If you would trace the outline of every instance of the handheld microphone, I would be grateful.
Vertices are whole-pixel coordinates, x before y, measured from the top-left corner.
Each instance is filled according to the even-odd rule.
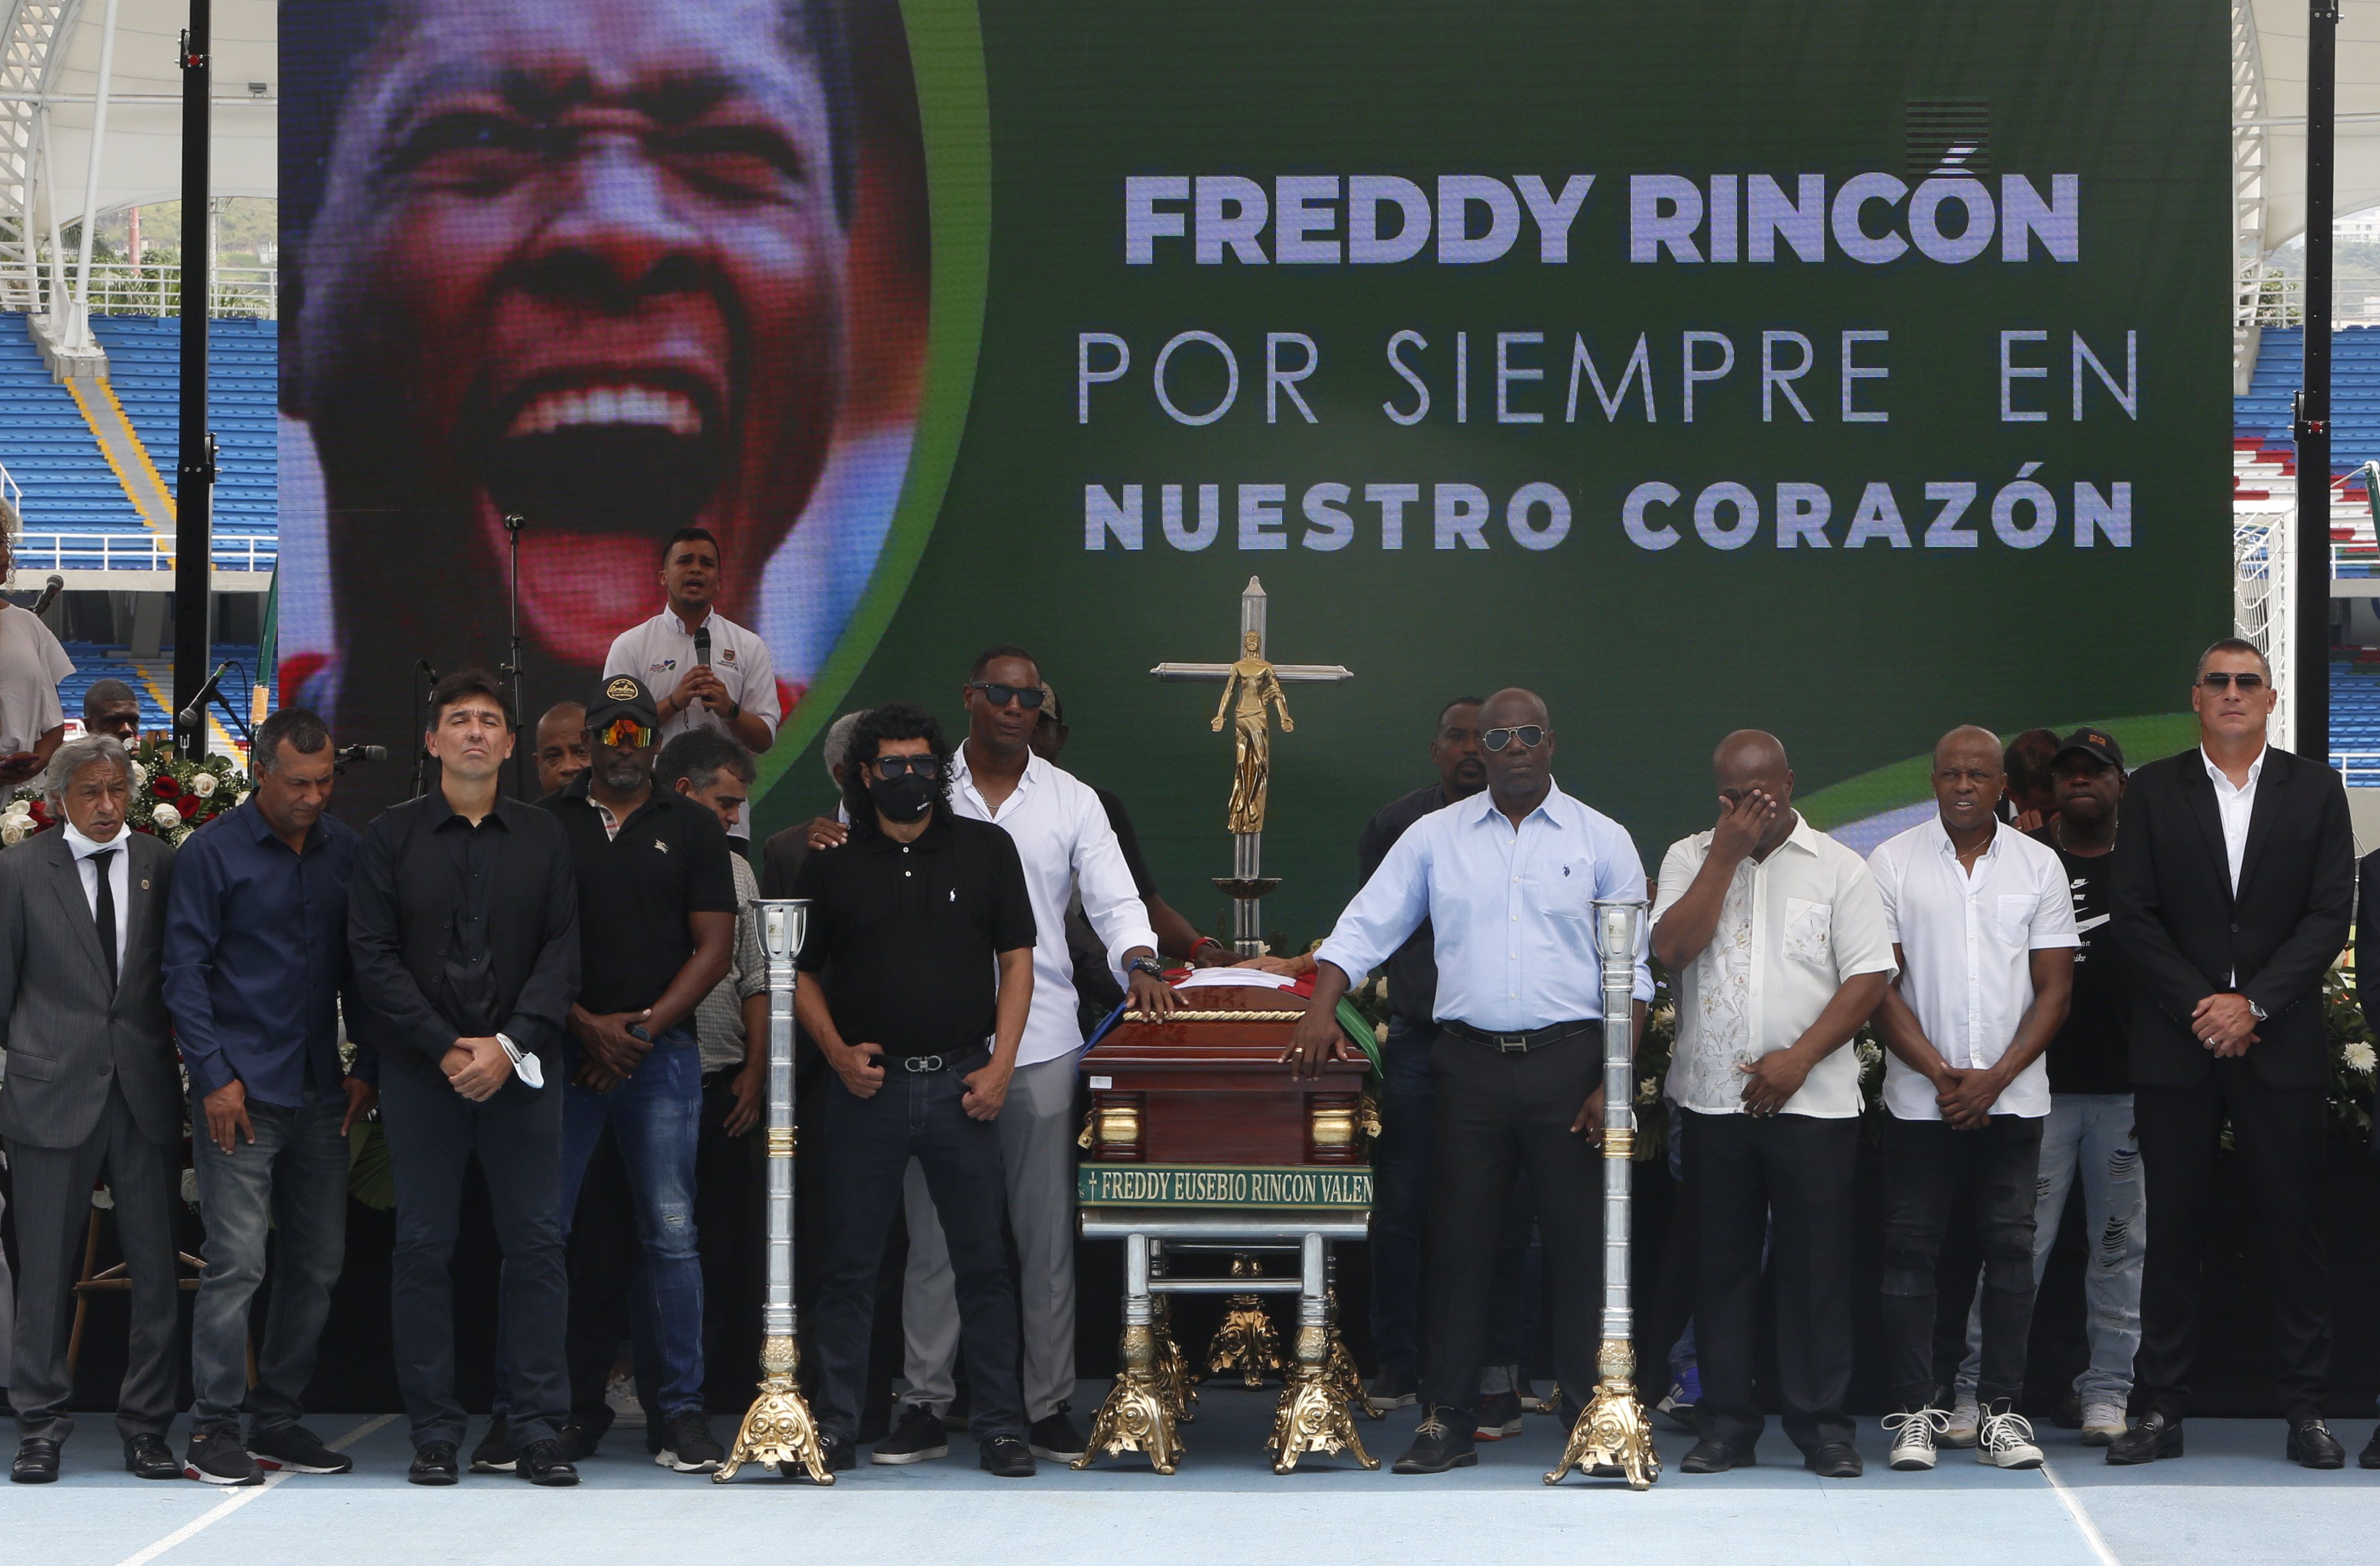
[[[711,642],[708,625],[694,630],[693,637],[696,664],[702,666],[710,665]]]
[[[363,744],[354,744],[336,748],[334,755],[334,764],[344,765],[355,762],[382,762],[389,759],[389,750],[383,746]]]
[[[47,578],[43,589],[30,607],[30,612],[37,616],[43,614],[55,601],[63,590],[65,583],[62,576],[54,574]]]
[[[182,733],[197,733],[203,727],[205,710],[208,702],[215,694],[220,681],[235,665],[230,660],[218,665],[202,685],[190,704],[176,715],[175,727]]]

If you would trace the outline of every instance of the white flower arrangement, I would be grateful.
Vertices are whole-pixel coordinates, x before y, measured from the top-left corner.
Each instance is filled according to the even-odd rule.
[[[162,834],[171,832],[182,825],[183,818],[181,812],[172,805],[161,801],[153,807],[152,818],[157,832]]]
[[[147,768],[140,761],[133,760],[130,764],[130,782],[133,788],[137,789],[146,785],[150,775]]]
[[[188,782],[188,792],[201,799],[209,798],[216,792],[217,781],[212,772],[200,771]]]
[[[2374,1074],[2376,1066],[2380,1066],[2380,1054],[2375,1054],[2374,1047],[2371,1043],[2351,1039],[2342,1046],[2341,1053],[2343,1064],[2349,1070],[2366,1076]]]

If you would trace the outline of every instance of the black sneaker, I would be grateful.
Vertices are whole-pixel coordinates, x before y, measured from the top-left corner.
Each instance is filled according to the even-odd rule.
[[[1476,1465],[1477,1456],[1469,1426],[1457,1410],[1433,1406],[1417,1426],[1414,1441],[1393,1465],[1393,1473],[1413,1475],[1443,1473],[1452,1468]]]
[[[218,1486],[248,1486],[263,1484],[266,1475],[231,1429],[215,1428],[192,1432],[180,1470],[182,1475],[193,1481]]]
[[[561,1460],[566,1464],[583,1461],[597,1451],[603,1432],[577,1419],[571,1419],[561,1426],[555,1443],[559,1447]]]
[[[1069,1418],[1069,1405],[1062,1402],[1050,1414],[1032,1425],[1028,1430],[1027,1444],[1033,1456],[1055,1462],[1070,1463],[1082,1456],[1087,1449],[1086,1439]]]
[[[162,1435],[143,1432],[126,1439],[123,1443],[124,1467],[138,1478],[155,1481],[176,1480],[184,1477],[183,1465],[175,1459]]]
[[[407,1475],[409,1483],[426,1486],[453,1486],[458,1482],[457,1450],[455,1442],[433,1440],[419,1445]]]
[[[871,1449],[871,1463],[885,1465],[903,1465],[948,1456],[948,1437],[940,1415],[925,1404],[905,1403],[892,1431]],[[1026,1457],[1029,1473],[1030,1453]]]
[[[1521,1434],[1524,1415],[1518,1393],[1508,1390],[1485,1395],[1481,1398],[1474,1433],[1476,1439],[1498,1440]]]
[[[512,1440],[507,1419],[501,1414],[493,1419],[486,1434],[471,1453],[469,1467],[472,1472],[485,1474],[515,1472],[517,1455]]]
[[[980,1443],[979,1468],[996,1476],[1013,1478],[1034,1476],[1036,1470],[1035,1457],[1025,1442],[1013,1435],[1002,1435],[990,1438]]]
[[[559,1440],[549,1439],[529,1442],[519,1449],[516,1472],[533,1485],[551,1487],[576,1487],[580,1477]]]
[[[1385,1366],[1366,1390],[1366,1400],[1371,1409],[1377,1413],[1410,1406],[1415,1402],[1419,1390],[1419,1380],[1414,1372],[1404,1367]]]
[[[248,1452],[262,1469],[309,1475],[335,1475],[350,1473],[354,1465],[348,1455],[332,1451],[302,1426],[292,1425],[254,1432],[248,1442]]]
[[[670,1414],[666,1421],[666,1445],[653,1457],[656,1464],[682,1473],[706,1473],[715,1471],[725,1459],[725,1450],[711,1435],[707,1414],[699,1408],[690,1408]]]

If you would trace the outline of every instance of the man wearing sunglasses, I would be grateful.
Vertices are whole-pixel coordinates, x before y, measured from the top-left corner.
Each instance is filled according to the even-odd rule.
[[[652,771],[659,723],[651,696],[635,675],[603,679],[586,705],[590,768],[544,807],[561,819],[570,842],[579,895],[582,989],[569,1014],[565,1060],[562,1220],[567,1232],[595,1145],[608,1124],[626,1167],[644,1256],[637,1286],[647,1289],[662,1366],[658,1410],[665,1434],[655,1462],[681,1472],[708,1472],[724,1458],[703,1410],[703,1281],[694,1217],[702,1086],[693,1013],[731,967],[736,904],[727,837],[714,810],[674,790],[654,787]],[[609,1362],[606,1347],[574,1343],[573,1363]],[[611,1315],[574,1300],[573,1320],[594,1321]]]
[[[2201,656],[2192,695],[2201,744],[2131,774],[2114,851],[2110,929],[2131,982],[2130,1066],[2149,1223],[2134,1403],[2143,1417],[2107,1450],[2111,1464],[2180,1456],[2200,1309],[2204,1238],[2216,1148],[2228,1121],[2264,1239],[2283,1369],[2277,1391],[2289,1428],[2284,1454],[2309,1468],[2340,1468],[2345,1451],[2321,1419],[2330,1354],[2329,1278],[2315,1212],[2315,1186],[2323,1164],[2329,1062],[2322,983],[2348,938],[2356,872],[2347,798],[2336,771],[2268,747],[2265,731],[2276,702],[2269,664],[2252,643],[2225,637]]]
[[[1602,1000],[1592,915],[1597,898],[1643,898],[1646,877],[1626,830],[1561,790],[1553,779],[1554,734],[1541,698],[1524,689],[1504,689],[1479,710],[1487,789],[1422,818],[1398,840],[1318,950],[1316,990],[1283,1060],[1311,1076],[1342,1047],[1335,1009],[1352,987],[1429,921],[1438,972],[1433,1017],[1430,1181],[1426,1220],[1430,1247],[1424,1418],[1395,1472],[1424,1475],[1475,1464],[1476,1407],[1499,1236],[1517,1174],[1524,1170],[1536,1194],[1558,1376],[1569,1402],[1597,1383],[1597,1327],[1592,1293],[1599,1281]],[[1640,1019],[1653,986],[1640,948],[1634,991]]]
[[[1091,787],[1037,756],[1030,746],[1046,696],[1038,664],[1023,648],[1001,645],[978,656],[961,692],[969,719],[967,736],[952,759],[949,800],[955,817],[995,823],[1014,839],[1023,865],[1035,923],[1032,1003],[998,1122],[1020,1283],[1022,1389],[1033,1455],[1063,1463],[1082,1454],[1085,1439],[1069,1416],[1075,1381],[1075,1089],[1082,1037],[1075,1003],[1065,913],[1075,897],[1137,1008],[1170,1014],[1175,1002],[1155,953],[1157,938],[1103,806]],[[960,1315],[932,1203],[911,1201],[906,1208],[912,1244],[904,1288],[905,1375],[913,1393],[876,1461],[910,1462],[920,1439],[930,1451],[929,1409],[917,1392],[951,1385]]]

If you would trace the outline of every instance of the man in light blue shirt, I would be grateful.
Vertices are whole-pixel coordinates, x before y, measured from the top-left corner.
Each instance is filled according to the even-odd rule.
[[[1596,899],[1645,897],[1646,882],[1639,854],[1624,830],[1553,783],[1554,734],[1542,700],[1529,691],[1510,688],[1489,698],[1481,712],[1488,789],[1424,818],[1402,835],[1317,951],[1316,992],[1283,1060],[1310,1074],[1341,1046],[1335,1008],[1354,982],[1392,953],[1426,917],[1432,925],[1437,965],[1430,1189],[1427,1224],[1432,1253],[1424,1417],[1396,1473],[1436,1473],[1475,1463],[1475,1417],[1499,1220],[1519,1169],[1534,1182],[1547,1259],[1557,1374],[1570,1394],[1595,1385],[1598,1331],[1593,1293],[1599,1278],[1602,1000],[1592,917]],[[1640,943],[1634,989],[1639,1017],[1653,990]]]

